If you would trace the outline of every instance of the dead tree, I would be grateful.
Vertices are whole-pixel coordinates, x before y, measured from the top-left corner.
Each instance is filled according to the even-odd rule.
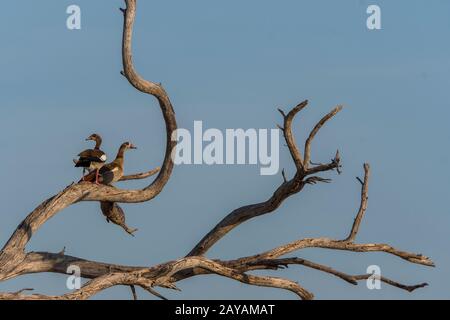
[[[154,97],[158,100],[166,126],[166,144],[165,157],[161,167],[148,172],[124,177],[123,180],[142,179],[158,173],[153,182],[142,190],[123,190],[115,187],[84,182],[72,184],[40,205],[25,218],[20,224],[0,252],[0,282],[27,274],[48,272],[65,274],[69,266],[76,265],[80,267],[82,277],[90,280],[78,290],[58,296],[50,296],[38,294],[24,295],[25,289],[12,293],[0,293],[0,299],[87,299],[101,291],[114,286],[130,286],[136,299],[135,285],[154,295],[164,298],[154,290],[158,287],[177,289],[177,282],[186,279],[207,274],[214,274],[232,279],[250,285],[279,288],[291,291],[302,299],[313,299],[313,294],[294,281],[277,277],[254,275],[250,271],[259,270],[274,270],[292,265],[299,265],[328,273],[354,285],[360,280],[370,278],[370,274],[350,275],[320,264],[297,257],[285,257],[304,248],[320,248],[359,252],[384,252],[398,257],[412,263],[428,266],[434,266],[433,262],[425,256],[396,249],[387,244],[370,243],[360,244],[355,241],[362,220],[367,208],[370,169],[368,164],[364,164],[364,178],[359,180],[361,184],[360,206],[353,224],[347,236],[341,240],[326,238],[304,238],[252,256],[243,257],[232,260],[209,259],[204,256],[207,251],[230,231],[249,220],[274,211],[289,197],[298,193],[307,186],[330,181],[317,175],[333,171],[339,171],[341,160],[338,151],[330,163],[316,164],[311,163],[311,144],[323,125],[341,110],[340,105],[323,117],[311,131],[301,152],[292,133],[292,124],[296,115],[307,106],[308,102],[304,101],[286,113],[280,109],[284,124],[280,126],[297,171],[290,180],[283,170],[283,180],[269,199],[260,203],[243,206],[231,212],[200,240],[185,257],[150,267],[128,266],[97,262],[67,255],[63,252],[58,253],[40,252],[26,252],[25,247],[33,235],[47,221],[61,211],[73,204],[84,201],[109,202],[114,204],[110,208],[115,208],[120,203],[134,203],[150,201],[160,193],[169,179],[174,166],[171,154],[175,144],[171,137],[177,127],[175,115],[168,95],[161,85],[142,79],[133,68],[131,49],[133,27],[136,11],[136,0],[125,0],[126,8],[121,10],[124,15],[123,37],[122,44],[123,68],[122,75],[138,90]],[[410,292],[427,285],[423,283],[416,285],[405,285],[381,276],[382,282]]]

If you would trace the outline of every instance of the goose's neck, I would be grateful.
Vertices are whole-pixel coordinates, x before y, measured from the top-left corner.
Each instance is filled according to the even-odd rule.
[[[96,142],[96,144],[94,148],[95,150],[99,150],[102,143],[102,139],[99,137],[95,140]]]
[[[124,147],[121,147],[118,152],[116,157],[116,161],[120,163],[119,164],[123,165],[125,149]]]

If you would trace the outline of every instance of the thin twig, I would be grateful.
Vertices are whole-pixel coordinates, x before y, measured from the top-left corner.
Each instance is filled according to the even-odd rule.
[[[133,300],[138,300],[138,298],[135,287],[134,285],[130,285],[131,293],[132,291]]]

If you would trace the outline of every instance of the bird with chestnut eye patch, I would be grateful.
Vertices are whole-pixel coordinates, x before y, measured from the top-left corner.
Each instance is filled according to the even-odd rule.
[[[111,222],[121,227],[129,234],[134,237],[134,233],[139,230],[136,228],[131,228],[127,226],[125,214],[121,207],[115,203],[102,201],[101,204],[101,210],[103,214],[106,218],[107,223]]]
[[[109,185],[120,180],[123,176],[124,154],[126,150],[133,149],[137,149],[131,142],[126,142],[121,145],[119,149],[116,157],[114,161],[101,167],[98,172],[98,178],[96,177],[96,173],[92,172],[86,176],[85,176],[83,181],[95,182],[107,185]]]
[[[75,167],[83,167],[83,175],[82,179],[84,182],[85,176],[85,172],[87,168],[91,174],[95,169],[96,175],[95,183],[98,183],[98,179],[99,169],[106,163],[107,157],[105,153],[100,148],[102,143],[102,139],[99,135],[94,133],[87,138],[86,137],[86,141],[92,140],[96,142],[94,149],[89,149],[85,150],[78,155],[78,160],[74,160],[75,164]]]

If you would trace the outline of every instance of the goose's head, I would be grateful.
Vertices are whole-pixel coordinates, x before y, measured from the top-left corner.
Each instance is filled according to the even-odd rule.
[[[89,141],[91,140],[97,142],[101,141],[101,139],[100,135],[96,134],[95,132],[94,134],[92,134],[87,138],[84,140]]]
[[[137,149],[137,147],[131,143],[129,142],[125,142],[121,145],[120,149],[123,149],[121,150],[125,151],[129,149]]]

